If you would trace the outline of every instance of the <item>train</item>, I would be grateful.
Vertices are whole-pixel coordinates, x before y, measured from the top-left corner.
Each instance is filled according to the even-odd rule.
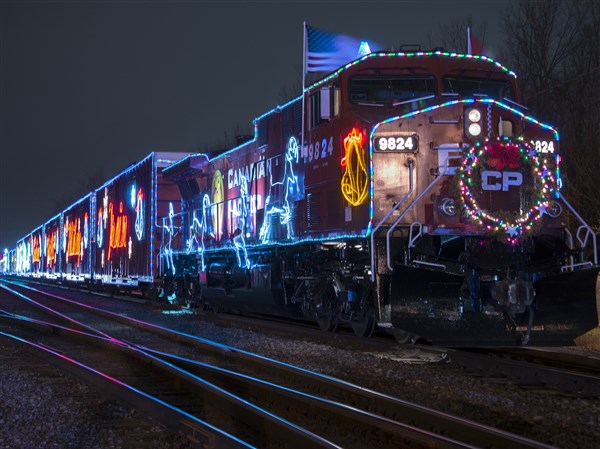
[[[559,131],[529,115],[519,96],[515,73],[490,57],[434,50],[428,51],[370,53],[343,66],[304,88],[298,96],[254,119],[254,134],[226,151],[164,156],[171,162],[159,164],[156,155],[108,182],[19,241],[11,259],[17,273],[82,281],[95,287],[137,288],[156,299],[216,310],[290,317],[316,322],[323,331],[332,332],[341,325],[366,338],[378,329],[405,343],[425,341],[435,344],[535,344],[567,342],[598,327],[598,254],[596,234],[562,194]]]
[[[116,292],[120,290],[138,290],[147,296],[154,294],[156,287],[155,278],[158,274],[160,242],[162,231],[157,224],[160,217],[167,213],[170,204],[179,202],[179,191],[176,185],[163,180],[161,169],[189,155],[185,153],[164,153],[156,152],[135,163],[51,218],[28,234],[17,241],[15,249],[5,252],[4,272],[12,274],[87,286],[92,289]]]

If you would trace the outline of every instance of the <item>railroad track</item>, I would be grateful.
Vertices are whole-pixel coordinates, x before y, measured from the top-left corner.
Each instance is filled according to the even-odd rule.
[[[19,309],[25,304],[36,308],[36,313],[51,314],[54,321],[25,316],[4,309],[1,319],[11,330],[2,334],[56,361],[72,372],[92,379],[151,414],[168,417],[160,420],[186,435],[191,443],[221,447],[382,447],[530,447],[548,448],[544,444],[400,400],[326,376],[247,352],[100,309],[59,296],[13,284],[5,290],[20,298]],[[38,339],[41,331],[47,343],[32,343],[33,336]],[[34,334],[16,335],[23,327]],[[108,356],[118,358],[109,364]],[[76,353],[83,360],[74,361]],[[185,352],[180,343],[186,343]],[[76,319],[72,315],[86,317]]]
[[[502,378],[507,382],[531,389],[535,388],[552,390],[582,397],[600,397],[600,356],[589,353],[577,353],[567,349],[551,347],[472,347],[450,348],[416,345],[400,345],[389,335],[379,334],[365,339],[356,337],[350,329],[345,332],[327,333],[321,331],[318,327],[279,318],[242,316],[226,314],[215,314],[212,320],[224,325],[246,326],[250,328],[263,330],[267,328],[277,334],[298,337],[306,337],[312,340],[347,348],[353,347],[359,350],[389,351],[400,346],[415,349],[416,357],[428,363],[436,362],[455,368],[466,368],[478,376],[494,377],[498,383]]]
[[[459,369],[466,368],[475,375],[494,378],[496,383],[503,381],[531,389],[546,389],[582,397],[600,397],[600,357],[589,353],[578,354],[561,348],[525,347],[516,347],[446,348],[416,345],[400,345],[391,336],[382,334],[365,339],[361,339],[352,334],[351,329],[346,332],[326,333],[314,326],[278,319],[221,314],[216,314],[211,319],[222,325],[244,326],[252,329],[263,330],[267,328],[271,332],[286,336],[305,337],[327,344],[347,348],[352,347],[358,350],[389,351],[399,347],[414,348],[414,364],[420,359],[427,363],[438,363]]]
[[[577,354],[556,348],[463,348],[449,352],[451,359],[456,363],[484,376],[489,375],[529,388],[543,388],[583,397],[600,397],[600,356],[589,354]]]

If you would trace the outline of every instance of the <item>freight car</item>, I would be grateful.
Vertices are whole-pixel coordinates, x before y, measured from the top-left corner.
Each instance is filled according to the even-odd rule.
[[[165,215],[170,204],[179,205],[179,193],[177,187],[162,178],[161,169],[184,157],[188,153],[151,153],[147,157],[123,171],[92,192],[86,195],[17,242],[14,270],[16,274],[54,280],[65,283],[78,283],[94,289],[137,289],[149,294],[157,294],[161,279],[158,265],[161,231],[157,226],[158,216]]]
[[[166,297],[216,308],[314,318],[326,332],[347,324],[360,336],[370,335],[376,325],[406,342],[424,338],[435,343],[496,343],[568,341],[598,325],[595,294],[598,269],[596,236],[561,194],[559,135],[556,129],[529,116],[519,102],[515,73],[489,58],[441,51],[372,53],[344,66],[305,89],[302,95],[254,119],[254,138],[215,157],[195,153],[163,170],[163,177],[179,185],[182,211],[175,202],[163,219],[162,256]],[[580,222],[576,246],[564,220],[568,209]]]
[[[179,206],[179,193],[177,187],[163,179],[161,170],[172,162],[188,155],[183,153],[153,153],[142,161],[126,170],[104,184],[93,193],[94,215],[94,234],[93,239],[95,243],[92,264],[95,283],[99,285],[113,285],[119,288],[126,286],[142,286],[144,290],[154,289],[155,280],[160,280],[159,265],[157,264],[160,245],[161,230],[157,225],[159,217],[165,216],[170,203]]]
[[[5,248],[1,254],[0,265],[0,274],[10,274],[15,272],[16,260],[16,249],[11,249]]]

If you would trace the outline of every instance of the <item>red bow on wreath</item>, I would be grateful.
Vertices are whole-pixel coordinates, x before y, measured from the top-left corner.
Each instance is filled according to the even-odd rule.
[[[513,168],[519,168],[519,163],[520,153],[517,145],[497,142],[490,144],[488,151],[489,156],[487,162],[490,167],[499,170],[501,170],[506,167]]]

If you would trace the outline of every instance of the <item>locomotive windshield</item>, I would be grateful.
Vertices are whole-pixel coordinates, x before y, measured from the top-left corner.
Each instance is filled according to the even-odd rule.
[[[511,86],[508,80],[479,78],[463,77],[448,76],[443,78],[443,94],[453,94],[465,97],[478,96],[485,96],[496,99],[513,98]]]
[[[358,76],[350,78],[350,102],[356,104],[370,104],[374,105],[388,103],[398,104],[406,101],[423,99],[435,95],[435,79],[431,76]]]

